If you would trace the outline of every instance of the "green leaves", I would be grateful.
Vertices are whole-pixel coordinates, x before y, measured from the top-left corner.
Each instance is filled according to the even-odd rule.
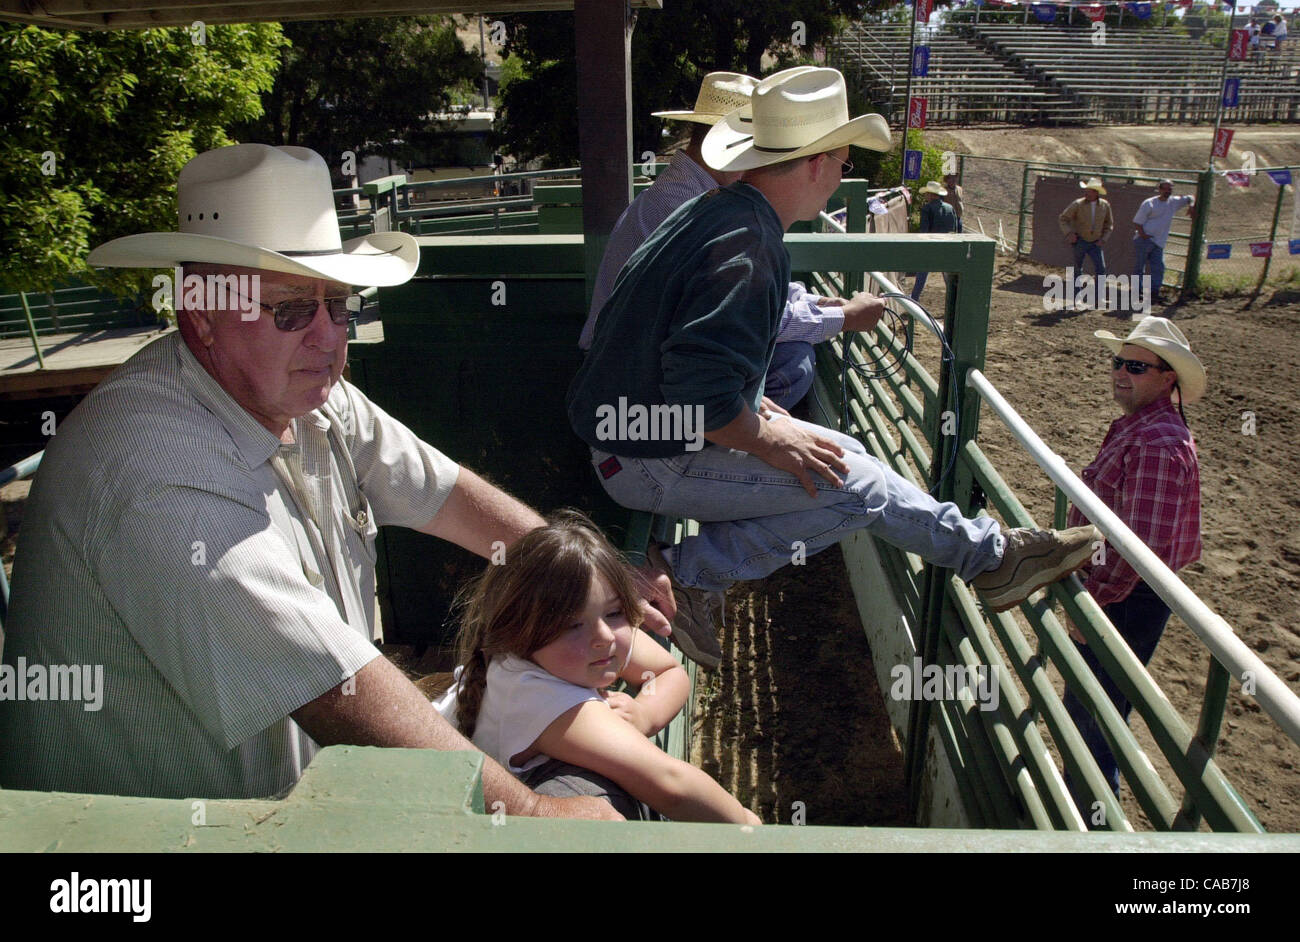
[[[0,291],[45,291],[76,276],[128,294],[148,280],[134,272],[89,272],[83,260],[91,247],[119,235],[176,228],[174,185],[179,169],[198,151],[230,143],[226,128],[261,113],[260,93],[270,87],[282,38],[278,24],[208,26],[204,45],[195,45],[186,29],[89,32],[49,31],[27,26],[0,25],[0,98],[7,112],[0,154]]]

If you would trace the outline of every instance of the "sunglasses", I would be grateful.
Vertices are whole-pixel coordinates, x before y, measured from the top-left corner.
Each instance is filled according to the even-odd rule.
[[[1142,375],[1146,373],[1148,369],[1154,369],[1163,372],[1170,368],[1154,364],[1152,364],[1141,361],[1114,356],[1112,359],[1112,371],[1116,370],[1125,369],[1130,375]]]
[[[828,152],[826,156],[842,164],[841,178],[848,177],[848,174],[852,172],[854,165],[851,161],[840,160],[839,158]]]
[[[323,301],[313,298],[286,300],[271,306],[257,300],[258,305],[272,313],[276,329],[287,332],[295,332],[306,328],[314,319],[319,306]],[[323,299],[332,323],[337,326],[343,326],[347,324],[351,316],[361,310],[363,302],[361,295],[354,294],[346,296]]]

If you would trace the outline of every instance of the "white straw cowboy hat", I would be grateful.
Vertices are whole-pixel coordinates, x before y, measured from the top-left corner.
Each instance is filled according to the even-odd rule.
[[[96,248],[87,257],[91,266],[165,268],[186,262],[229,265],[329,279],[353,286],[394,286],[409,280],[419,265],[419,247],[410,233],[382,231],[342,243],[328,169],[322,157],[308,148],[249,143],[220,148],[197,155],[180,172],[177,185],[180,232],[152,232],[117,238]]]
[[[1099,177],[1092,177],[1086,182],[1080,181],[1080,188],[1085,189],[1093,189],[1097,191],[1099,195],[1106,195],[1106,191],[1102,182]]]
[[[743,171],[855,145],[877,151],[888,151],[892,145],[888,124],[878,113],[849,119],[844,78],[836,69],[800,67],[772,75],[755,86],[750,104],[726,115],[706,136],[701,153],[707,166],[723,172]]]
[[[949,191],[936,181],[929,181],[918,191],[922,193],[933,193],[940,197],[945,197]]]
[[[1183,402],[1192,403],[1200,399],[1206,390],[1206,371],[1200,360],[1191,350],[1186,337],[1173,322],[1165,318],[1152,315],[1143,318],[1126,338],[1121,339],[1107,330],[1096,331],[1094,335],[1099,339],[1115,354],[1119,354],[1123,345],[1129,344],[1141,347],[1154,353],[1166,361],[1177,373],[1179,394]]]
[[[711,72],[704,77],[693,110],[680,110],[653,112],[651,116],[710,125],[714,125],[726,114],[748,104],[754,87],[758,84],[758,80],[748,75],[730,72]]]

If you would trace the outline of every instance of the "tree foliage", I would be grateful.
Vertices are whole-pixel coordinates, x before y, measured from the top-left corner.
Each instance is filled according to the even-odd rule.
[[[0,290],[48,290],[75,274],[87,275],[84,257],[95,244],[128,233],[176,228],[174,188],[179,169],[198,152],[231,143],[225,129],[259,113],[259,92],[270,87],[280,35],[278,25],[211,26],[198,45],[185,29],[89,32],[49,31],[30,26],[0,25],[0,97],[6,112],[0,146]],[[138,275],[118,271],[90,278],[123,292],[138,283]]]
[[[283,47],[274,86],[262,96],[263,115],[236,130],[243,139],[311,147],[337,169],[342,151],[351,150],[359,157],[373,152],[398,157],[438,129],[430,116],[447,110],[457,91],[472,90],[472,84],[481,73],[479,57],[463,48],[450,19],[438,17],[401,17],[284,23],[282,30],[290,45]]]
[[[694,102],[702,77],[710,71],[735,71],[760,76],[765,53],[777,57],[777,68],[803,55],[837,31],[840,17],[854,16],[889,5],[887,0],[865,3],[835,0],[676,0],[662,9],[639,11],[632,39],[633,153],[660,149],[663,121],[650,117],[651,112],[689,106]],[[576,64],[573,14],[545,13],[502,17],[508,28],[504,53],[520,59],[523,75],[512,79],[502,92],[497,128],[501,146],[520,159],[544,158],[551,166],[573,165],[578,159]]]

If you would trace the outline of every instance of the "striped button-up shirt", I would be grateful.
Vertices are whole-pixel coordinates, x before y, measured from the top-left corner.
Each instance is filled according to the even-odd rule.
[[[590,350],[598,316],[612,293],[620,273],[633,254],[664,221],[684,204],[718,185],[709,173],[682,151],[678,151],[652,185],[637,196],[618,220],[605,250],[594,287],[591,307],[579,340],[582,350]],[[801,341],[815,344],[833,337],[843,329],[844,316],[837,305],[820,306],[816,302],[818,296],[807,291],[801,283],[790,283],[787,302],[778,331],[777,342]]]
[[[252,797],[278,794],[295,783],[317,747],[288,714],[338,685],[379,655],[374,645],[374,541],[377,525],[423,526],[433,519],[454,485],[460,468],[341,380],[323,407],[293,421],[295,444],[285,445],[229,397],[175,333],[146,347],[97,388],[58,428],[32,488],[17,556],[2,662],[23,689],[0,690],[0,781],[2,787],[163,797]],[[53,666],[83,665],[102,672],[102,690],[54,699]]]
[[[1082,471],[1082,479],[1170,569],[1176,571],[1199,558],[1201,551],[1199,469],[1194,439],[1169,398],[1163,396],[1132,415],[1124,416],[1112,422],[1096,459]],[[1091,566],[1083,583],[1101,606],[1125,600],[1141,577],[1108,542],[1103,564]],[[1089,522],[1077,508],[1071,508],[1067,524],[1073,528]]]

